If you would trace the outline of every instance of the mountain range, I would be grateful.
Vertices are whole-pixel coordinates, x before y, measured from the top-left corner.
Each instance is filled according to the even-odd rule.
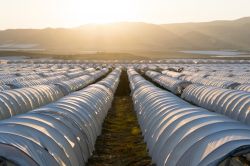
[[[152,24],[140,22],[125,22],[105,24],[89,24],[74,28],[64,28],[28,29],[12,29],[0,31],[0,49],[27,49],[71,51],[155,51],[178,50],[250,50],[250,17],[247,17],[230,21],[219,21],[195,23],[162,24]]]

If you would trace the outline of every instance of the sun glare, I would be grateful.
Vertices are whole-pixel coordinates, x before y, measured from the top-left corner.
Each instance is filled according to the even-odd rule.
[[[105,23],[116,22],[125,20],[133,18],[135,15],[135,13],[133,9],[133,5],[131,5],[131,1],[127,1],[107,0],[88,0],[90,1],[82,0],[75,0],[78,2],[74,3],[71,3],[72,6],[70,8],[72,14],[68,16],[71,17],[76,21],[79,23],[80,22],[97,23],[97,24],[101,23]]]

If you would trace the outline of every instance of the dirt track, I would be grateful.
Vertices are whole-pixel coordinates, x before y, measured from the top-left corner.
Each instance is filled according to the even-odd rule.
[[[96,145],[96,149],[93,155],[89,160],[88,165],[91,166],[103,166],[107,165],[128,166],[126,165],[142,166],[151,165],[151,159],[148,155],[146,150],[146,146],[141,135],[141,133],[135,113],[133,109],[133,104],[130,96],[129,95],[130,91],[129,90],[127,78],[124,72],[121,78],[121,80],[114,99],[113,105],[107,116],[103,125],[102,135],[97,139]]]

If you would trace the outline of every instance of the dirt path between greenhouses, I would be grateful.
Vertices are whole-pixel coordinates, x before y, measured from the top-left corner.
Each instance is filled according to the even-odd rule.
[[[146,148],[146,144],[144,143],[138,123],[136,115],[133,109],[133,103],[130,96],[129,97],[128,83],[127,79],[124,74],[123,74],[114,99],[113,105],[106,118],[104,122],[102,131],[102,135],[98,137],[96,144],[96,149],[92,157],[89,159],[88,166],[106,166],[110,165],[115,166],[126,166],[130,165],[135,166],[144,166],[151,165],[151,159],[148,155]]]

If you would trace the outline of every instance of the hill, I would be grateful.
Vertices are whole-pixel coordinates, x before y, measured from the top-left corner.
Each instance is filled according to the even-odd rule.
[[[232,21],[218,21],[202,23],[190,23],[170,24],[158,25],[139,22],[127,22],[107,24],[100,25],[90,24],[75,28],[67,29],[62,28],[56,29],[49,28],[45,29],[15,29],[0,31],[0,50],[7,50],[11,49],[22,50],[35,50],[56,51],[63,52],[100,51],[157,51],[180,50],[230,50],[250,50],[250,18],[244,18]]]
[[[201,46],[205,49],[233,49],[246,50],[250,50],[250,17],[246,17],[237,20],[227,21],[217,21],[201,23],[188,23],[172,24],[168,24],[162,25],[166,30],[171,32],[177,35],[183,36],[187,40]]]

